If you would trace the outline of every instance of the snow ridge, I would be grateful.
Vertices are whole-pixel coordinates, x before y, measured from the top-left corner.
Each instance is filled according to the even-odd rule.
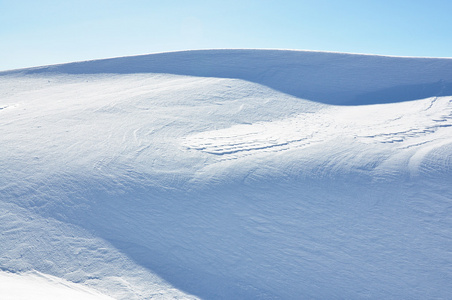
[[[385,103],[414,100],[437,96],[445,96],[452,95],[452,59],[398,57],[307,51],[271,50],[204,50],[175,52],[89,61],[4,72],[0,74],[46,74],[50,73],[67,74],[121,74],[154,73],[206,77],[239,79],[267,86],[278,91],[301,98],[329,104],[354,105]]]

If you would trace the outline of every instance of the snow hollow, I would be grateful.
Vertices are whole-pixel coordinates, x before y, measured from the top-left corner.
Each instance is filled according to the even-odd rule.
[[[0,282],[19,274],[31,282],[34,274],[43,274],[39,278],[59,278],[69,288],[83,285],[92,297],[129,299],[448,299],[452,291],[452,59],[392,57],[304,51],[260,50],[207,50],[166,53],[83,62],[0,72],[0,234]],[[12,300],[15,292],[4,286],[3,291]]]

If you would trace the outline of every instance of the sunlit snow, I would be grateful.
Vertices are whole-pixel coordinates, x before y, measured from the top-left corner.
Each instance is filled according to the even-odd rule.
[[[28,271],[53,276],[115,299],[362,299],[449,299],[452,289],[452,59],[409,58],[302,51],[252,50],[214,50],[165,53],[0,72],[0,270],[31,280]],[[32,284],[42,291],[48,285],[38,280]],[[7,288],[10,299],[22,290]]]
[[[63,299],[68,300],[77,300],[81,299],[88,300],[112,300],[112,298],[102,295],[83,286],[68,282],[62,279],[56,278],[52,276],[36,273],[28,273],[20,275],[6,272],[0,272],[0,283],[1,299],[6,300],[28,300],[32,299],[37,300],[59,300]]]

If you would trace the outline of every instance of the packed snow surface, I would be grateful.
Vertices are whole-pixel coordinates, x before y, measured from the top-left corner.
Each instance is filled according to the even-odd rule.
[[[0,76],[0,271],[0,293],[14,296],[11,286],[1,285],[17,275],[41,292],[49,282],[105,299],[105,294],[116,299],[431,299],[448,299],[452,293],[452,59],[409,58],[302,51],[260,50],[212,50],[167,53],[84,62],[3,72]]]
[[[19,275],[6,272],[0,272],[0,283],[1,299],[4,300],[63,300],[61,299],[68,300],[113,300],[113,298],[102,295],[83,286],[72,283],[59,278],[43,274],[35,273],[28,273]]]

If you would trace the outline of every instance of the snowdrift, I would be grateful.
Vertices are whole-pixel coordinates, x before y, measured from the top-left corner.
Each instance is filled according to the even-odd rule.
[[[350,105],[357,105],[398,102],[438,96],[452,95],[452,59],[394,57],[306,51],[256,50],[199,50],[168,53],[80,62],[14,71],[10,73],[35,74],[51,73],[70,74],[126,74],[149,73],[172,74],[204,77],[240,79],[267,86],[278,91],[301,98],[329,104]]]
[[[302,51],[260,50],[210,50],[166,53],[92,61],[0,72],[0,268],[13,273],[36,271],[88,286],[117,299],[179,298],[230,299],[326,299],[339,298],[404,299],[448,298],[452,291],[452,91],[452,59],[409,58]]]

